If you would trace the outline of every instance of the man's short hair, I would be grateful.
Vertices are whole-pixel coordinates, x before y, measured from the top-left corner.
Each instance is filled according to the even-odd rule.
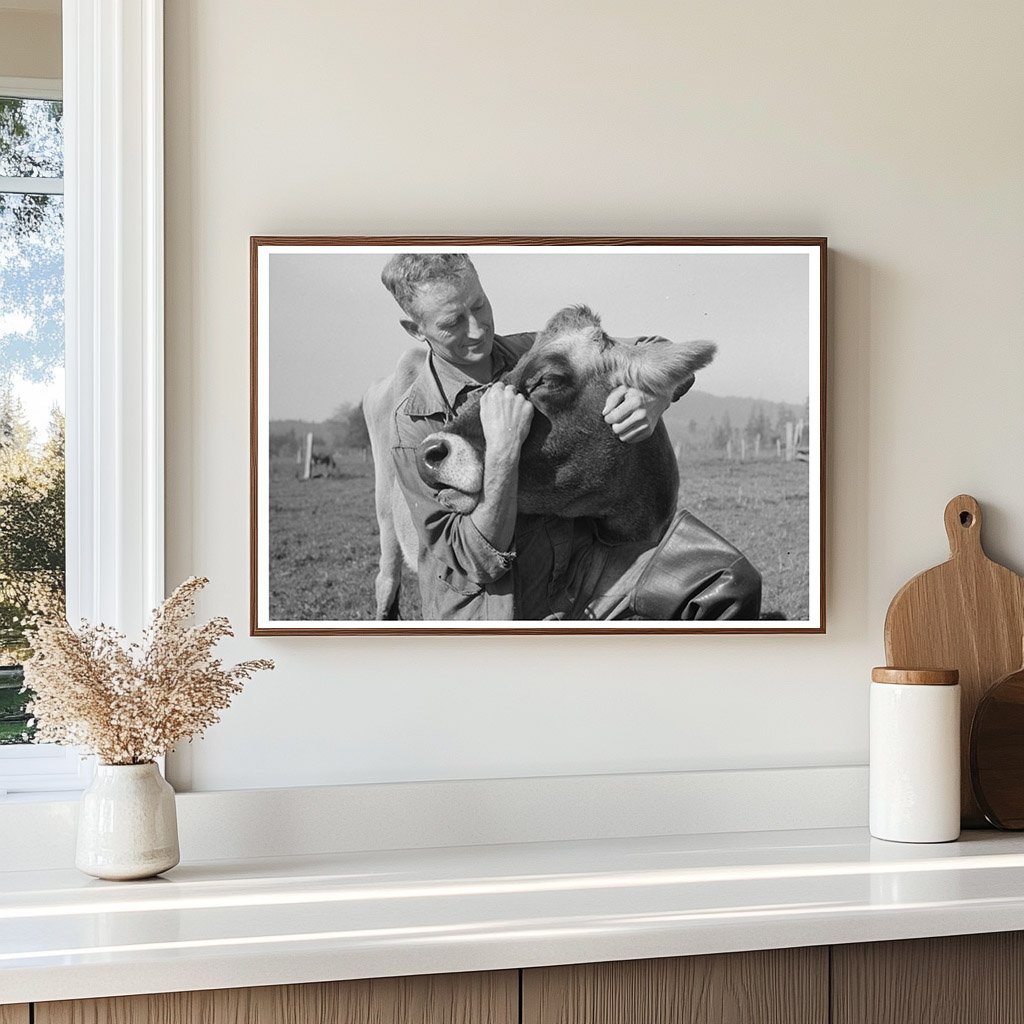
[[[418,288],[423,285],[440,281],[458,281],[469,273],[475,273],[475,269],[468,255],[464,253],[409,253],[394,255],[385,265],[381,274],[382,282],[405,312],[412,315],[412,308]]]

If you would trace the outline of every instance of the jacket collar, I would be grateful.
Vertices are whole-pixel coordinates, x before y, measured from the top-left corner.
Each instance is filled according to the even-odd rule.
[[[427,357],[406,394],[403,411],[410,416],[444,416],[447,411],[445,398],[452,409],[458,410],[467,395],[485,386],[474,380],[460,370],[429,352]],[[493,361],[492,382],[514,366],[518,359],[518,354],[511,349],[500,336],[495,336],[492,353]],[[438,381],[443,389],[443,395],[438,389]],[[434,373],[438,376],[435,382]]]

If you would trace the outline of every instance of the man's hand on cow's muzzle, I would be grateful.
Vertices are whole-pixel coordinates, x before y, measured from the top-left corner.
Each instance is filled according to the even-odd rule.
[[[628,443],[636,443],[649,438],[656,428],[662,416],[671,403],[670,399],[656,396],[627,385],[618,385],[608,396],[603,411],[604,421],[611,425],[613,431],[621,441]]]
[[[534,410],[529,401],[511,386],[499,382],[491,386],[482,396],[480,402],[480,418],[486,444],[488,458],[493,457],[504,460],[517,458],[523,443],[528,435]]]

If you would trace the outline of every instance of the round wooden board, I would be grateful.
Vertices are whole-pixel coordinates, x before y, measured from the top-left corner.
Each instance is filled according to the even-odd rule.
[[[982,515],[978,502],[969,495],[958,495],[947,504],[944,515],[951,556],[949,560],[914,577],[892,598],[885,620],[885,652],[889,666],[941,665],[959,669],[962,693],[961,718],[961,806],[963,827],[984,827],[988,822],[973,793],[969,761],[971,726],[979,703],[992,684],[1019,668],[1022,637],[1024,633],[1024,578],[986,557],[981,543]]]
[[[1024,830],[1024,667],[995,683],[980,701],[972,724],[970,744],[970,772],[974,795],[988,821],[1001,829]]]

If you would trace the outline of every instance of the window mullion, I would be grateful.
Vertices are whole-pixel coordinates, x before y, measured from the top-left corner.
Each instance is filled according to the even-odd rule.
[[[0,193],[61,195],[64,191],[64,178],[28,177],[8,177],[0,176]]]

